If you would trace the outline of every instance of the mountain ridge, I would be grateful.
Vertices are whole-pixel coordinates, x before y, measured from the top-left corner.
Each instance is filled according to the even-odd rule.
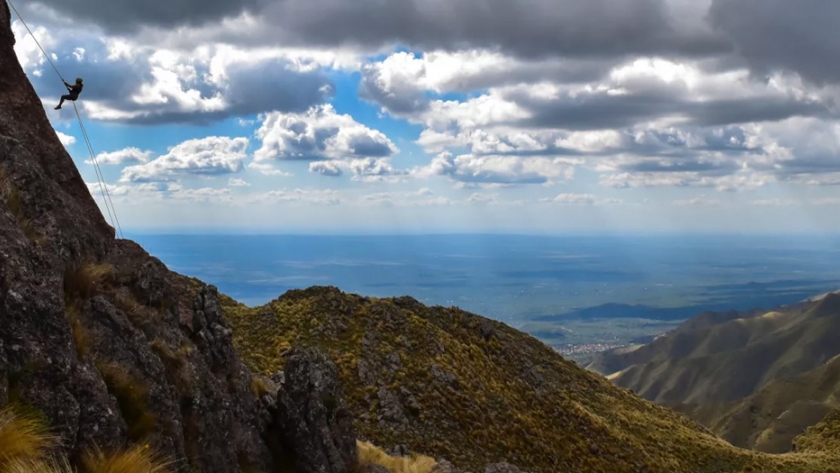
[[[292,290],[262,306],[250,307],[225,297],[221,303],[233,330],[236,347],[252,370],[265,376],[283,369],[285,351],[294,345],[314,346],[327,352],[338,366],[361,436],[389,448],[405,447],[451,461],[455,466],[474,471],[485,463],[507,461],[533,473],[564,471],[832,471],[817,457],[787,456],[763,456],[734,448],[697,423],[665,407],[656,406],[567,360],[536,338],[493,320],[454,307],[426,306],[410,297],[378,298],[345,293],[335,287],[314,287]]]
[[[771,453],[782,453],[792,450],[797,437],[835,409],[840,391],[840,347],[835,344],[840,333],[840,294],[834,291],[807,298],[799,303],[774,309],[699,315],[651,343],[628,351],[611,350],[602,354],[586,368],[600,373],[616,384],[633,390],[646,398],[689,415],[735,446]]]

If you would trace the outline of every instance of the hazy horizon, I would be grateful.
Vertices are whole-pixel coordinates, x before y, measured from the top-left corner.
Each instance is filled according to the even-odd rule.
[[[528,314],[547,314],[608,303],[643,303],[654,307],[713,305],[774,298],[788,290],[807,297],[824,289],[833,290],[840,276],[835,269],[840,262],[840,241],[816,237],[793,239],[776,236],[693,235],[676,238],[671,236],[499,235],[486,234],[434,235],[248,235],[210,234],[188,235],[137,234],[135,240],[172,269],[216,285],[225,293],[251,305],[264,304],[287,290],[315,285],[335,285],[343,290],[371,296],[393,296],[410,295],[426,303],[439,305],[461,300],[466,308],[489,316],[524,317]],[[768,288],[731,289],[749,283],[769,284]],[[517,301],[516,297],[528,293],[530,298]],[[650,293],[642,297],[639,287]]]

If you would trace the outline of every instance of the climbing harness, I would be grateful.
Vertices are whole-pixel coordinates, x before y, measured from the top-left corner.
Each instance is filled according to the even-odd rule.
[[[102,171],[98,164],[94,151],[87,133],[80,113],[75,101],[72,101],[73,105],[78,121],[95,169],[99,183],[99,186],[103,196],[112,226],[116,223],[116,227],[119,233],[120,239],[124,238],[116,213],[107,188]],[[6,0],[10,6],[27,30],[64,85],[66,82],[46,52],[41,46],[37,39],[11,1],[12,0]]]

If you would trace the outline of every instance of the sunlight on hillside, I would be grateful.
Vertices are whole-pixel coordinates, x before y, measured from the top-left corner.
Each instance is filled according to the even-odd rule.
[[[437,463],[433,458],[427,456],[417,455],[413,455],[410,457],[394,457],[389,455],[374,445],[368,442],[357,441],[358,456],[360,464],[374,464],[383,466],[391,473],[431,473]]]

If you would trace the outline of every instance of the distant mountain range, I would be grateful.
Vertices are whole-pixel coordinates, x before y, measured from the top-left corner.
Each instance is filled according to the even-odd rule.
[[[528,317],[529,321],[538,322],[561,322],[565,320],[587,320],[613,318],[632,318],[671,321],[684,320],[705,313],[741,311],[757,310],[754,307],[780,307],[790,305],[792,301],[807,299],[812,296],[813,292],[806,289],[780,290],[780,286],[786,281],[777,281],[772,283],[757,283],[753,282],[742,285],[732,286],[730,292],[738,295],[737,301],[713,302],[676,307],[656,307],[639,304],[609,303],[596,306],[576,309],[561,314],[539,315]],[[789,284],[800,284],[802,281],[790,281]]]
[[[598,356],[587,368],[604,375],[617,385],[633,390],[643,397],[687,414],[736,446],[774,453],[790,451],[794,444],[794,438],[819,422],[840,405],[840,294],[826,293],[795,304],[768,310],[706,312],[689,319],[674,330],[648,344],[608,351]]]

